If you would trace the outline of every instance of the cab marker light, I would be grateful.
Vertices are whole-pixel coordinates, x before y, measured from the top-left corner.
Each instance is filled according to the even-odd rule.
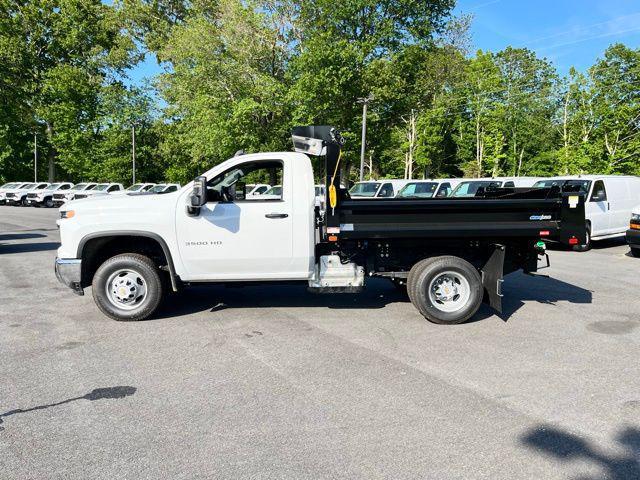
[[[336,242],[338,241],[338,237],[335,235],[329,235],[328,237],[328,241],[332,242]]]

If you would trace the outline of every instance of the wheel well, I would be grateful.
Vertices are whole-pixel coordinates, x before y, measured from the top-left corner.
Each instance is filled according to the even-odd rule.
[[[92,238],[86,241],[82,247],[81,257],[82,261],[82,268],[81,283],[84,288],[91,285],[95,273],[102,263],[113,256],[125,253],[135,253],[143,255],[151,259],[157,267],[169,267],[169,261],[160,242],[154,238],[136,235],[118,235]]]

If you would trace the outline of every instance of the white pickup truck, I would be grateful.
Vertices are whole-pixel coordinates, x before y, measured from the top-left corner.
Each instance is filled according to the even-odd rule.
[[[530,272],[536,271],[538,255],[544,253],[539,237],[552,238],[574,245],[584,238],[584,199],[578,195],[549,197],[545,191],[508,192],[508,198],[500,198],[499,191],[491,191],[491,196],[460,199],[394,199],[366,202],[349,199],[347,191],[339,187],[341,136],[334,128],[324,127],[298,127],[293,138],[297,152],[262,153],[236,156],[218,165],[179,190],[165,195],[109,195],[70,202],[61,207],[59,224],[61,241],[54,267],[59,280],[79,294],[91,285],[94,299],[101,311],[116,320],[139,320],[149,317],[157,309],[166,290],[177,290],[188,284],[219,282],[301,282],[317,293],[360,292],[367,277],[380,276],[406,288],[410,299],[424,317],[436,323],[454,324],[468,320],[478,309],[485,293],[491,305],[500,310],[502,275],[520,269]],[[325,156],[326,186],[325,212],[315,208],[314,174],[309,156],[301,152]],[[275,195],[246,197],[246,185],[258,178],[273,178],[282,187]]]

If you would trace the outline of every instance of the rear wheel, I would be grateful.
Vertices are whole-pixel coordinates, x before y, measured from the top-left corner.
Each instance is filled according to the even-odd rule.
[[[476,268],[464,259],[453,256],[442,256],[424,260],[413,266],[410,275],[411,282],[409,286],[410,297],[413,304],[427,320],[439,324],[457,324],[465,322],[475,314],[479,308],[482,300],[483,292],[481,277]]]
[[[633,257],[640,258],[640,248],[637,248],[631,247],[631,254]]]
[[[573,247],[574,251],[581,252],[585,252],[591,249],[591,240],[590,227],[591,226],[587,225],[586,230],[586,239],[584,244],[582,245],[577,245]]]
[[[160,304],[163,293],[163,284],[158,268],[149,258],[142,255],[130,253],[115,256],[107,260],[99,267],[94,276],[92,284],[92,290],[94,301],[102,312],[111,318],[121,321],[133,321],[144,320],[153,314]]]

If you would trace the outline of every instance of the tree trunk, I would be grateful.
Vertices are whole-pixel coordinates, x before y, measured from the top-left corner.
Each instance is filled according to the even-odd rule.
[[[56,174],[55,169],[55,160],[56,154],[55,149],[53,146],[53,126],[47,122],[46,129],[49,146],[47,157],[48,159],[48,182],[52,183],[55,182],[55,178]]]

